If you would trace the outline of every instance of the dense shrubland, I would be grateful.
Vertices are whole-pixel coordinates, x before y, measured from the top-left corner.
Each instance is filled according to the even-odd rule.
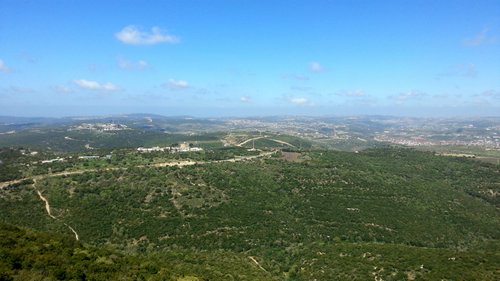
[[[254,280],[270,278],[297,280],[366,280],[378,277],[388,280],[496,280],[500,267],[500,218],[499,211],[500,173],[496,166],[467,159],[440,157],[430,153],[406,149],[382,148],[355,153],[327,151],[301,151],[297,161],[287,161],[278,154],[270,158],[234,163],[216,163],[183,167],[144,168],[130,166],[126,169],[91,172],[74,175],[47,178],[37,181],[36,186],[49,200],[56,220],[49,219],[30,182],[2,190],[0,200],[0,221],[40,230],[72,235],[61,223],[67,223],[77,231],[83,244],[64,246],[76,248],[87,247],[93,251],[104,245],[111,245],[131,271],[139,264],[177,255],[174,268],[196,265],[192,271],[179,271],[183,274],[218,280],[214,272],[231,275],[234,280],[245,280],[235,276],[234,270],[256,270],[244,275],[257,274]],[[239,151],[229,150],[222,157],[235,156]],[[210,264],[210,259],[232,261]],[[174,276],[177,271],[171,270],[168,276]],[[122,275],[109,275],[117,279]],[[250,257],[260,264],[261,269]]]

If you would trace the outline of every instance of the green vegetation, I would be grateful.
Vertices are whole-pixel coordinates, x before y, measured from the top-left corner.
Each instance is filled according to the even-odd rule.
[[[133,276],[148,278],[185,278],[177,280],[312,280],[480,280],[498,280],[500,265],[500,183],[500,172],[495,165],[463,158],[437,156],[433,153],[399,148],[377,148],[355,153],[320,150],[305,151],[292,148],[287,152],[240,162],[213,162],[181,167],[164,167],[144,166],[144,163],[159,163],[163,156],[159,154],[141,154],[128,150],[123,150],[94,170],[78,174],[39,177],[35,183],[27,181],[0,191],[0,221],[42,231],[56,232],[68,236],[72,234],[66,225],[73,227],[80,237],[80,242],[62,242],[61,251],[74,254],[77,249],[85,249],[92,258],[86,261],[112,265],[106,278],[121,279]],[[203,162],[259,153],[240,148],[226,148],[197,153],[175,155]],[[3,265],[11,276],[41,273],[35,270],[16,269],[10,265]],[[57,219],[48,217],[36,191],[40,191],[50,203],[52,213]],[[141,264],[151,264],[155,269],[149,273],[142,273]],[[69,270],[76,262],[71,255],[66,258]],[[9,235],[16,231],[36,235],[28,231],[10,229]],[[106,253],[96,255],[106,244]],[[21,248],[34,248],[20,243]],[[119,166],[123,169],[104,169]]]
[[[22,174],[18,165],[17,164],[18,158],[22,157],[22,153],[16,149],[4,148],[0,150],[0,182],[7,181],[20,178]]]
[[[351,151],[349,152],[359,151],[372,148],[380,147],[384,147],[387,145],[371,140],[367,140],[360,138],[348,138],[346,139],[320,139],[314,140],[317,144],[326,149],[330,149],[344,151]]]
[[[110,246],[100,247],[91,247],[74,240],[72,236],[64,236],[52,233],[42,233],[18,228],[10,225],[0,224],[0,280],[178,280],[275,280],[271,275],[254,266],[249,266],[248,260],[245,256],[222,251],[215,251],[210,253],[176,250],[175,252],[167,251],[146,256],[138,254],[133,255],[124,253]]]

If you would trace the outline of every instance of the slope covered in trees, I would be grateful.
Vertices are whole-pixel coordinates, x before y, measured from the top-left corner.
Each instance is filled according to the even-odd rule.
[[[75,241],[72,236],[66,236],[52,233],[32,231],[0,223],[0,280],[185,280],[195,281],[200,280],[257,280],[275,280],[269,273],[264,272],[255,266],[249,266],[246,256],[220,251],[207,253],[177,250],[148,255],[128,254],[109,246],[93,247]]]
[[[220,276],[232,275],[225,280],[243,280],[252,274],[260,273],[264,281],[274,277],[278,280],[364,280],[378,278],[386,280],[495,280],[500,274],[500,217],[499,212],[500,172],[496,166],[467,159],[439,157],[433,154],[406,149],[384,148],[355,153],[327,151],[294,152],[295,156],[276,154],[270,158],[234,163],[225,162],[183,167],[140,167],[117,170],[101,170],[78,174],[40,179],[34,186],[29,183],[2,190],[0,200],[0,221],[40,230],[71,234],[63,224],[71,225],[78,233],[82,243],[96,247],[111,245],[132,263],[159,257],[176,255],[180,267],[195,264],[198,269],[192,272],[179,271],[183,274],[224,281]],[[49,200],[55,220],[48,219],[34,187]],[[237,277],[233,269],[238,266],[254,272]],[[211,265],[208,260],[231,260]],[[194,261],[189,257],[205,257]],[[215,278],[213,272],[222,273]]]

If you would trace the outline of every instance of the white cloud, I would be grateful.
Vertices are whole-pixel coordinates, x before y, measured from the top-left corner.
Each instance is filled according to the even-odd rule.
[[[68,94],[73,92],[74,91],[70,88],[66,86],[62,85],[58,85],[51,88],[58,93],[64,94]]]
[[[310,104],[309,100],[306,98],[291,98],[287,101],[290,101],[288,102],[295,105],[304,106]]]
[[[77,80],[72,81],[78,86],[81,88],[89,90],[97,91],[110,92],[118,91],[119,87],[111,83],[101,83],[94,81],[92,81],[81,79]]]
[[[119,59],[118,62],[118,67],[123,70],[135,71],[133,70],[141,71],[146,69],[149,68],[149,64],[146,61],[142,60],[136,61],[138,62],[131,61],[124,59]]]
[[[252,101],[250,97],[248,96],[242,96],[241,98],[240,96],[240,101],[243,103],[251,103]]]
[[[7,73],[8,73],[12,70],[3,62],[4,61],[0,59],[0,72]]]
[[[135,25],[130,25],[123,28],[122,30],[115,34],[115,37],[123,43],[133,45],[151,45],[163,43],[167,43],[172,44],[177,43],[181,40],[175,36],[162,33],[164,32],[158,27],[153,27],[150,32],[141,31]]]
[[[482,45],[495,43],[497,40],[497,38],[488,34],[489,33],[489,29],[485,27],[480,33],[475,36],[471,38],[468,38],[463,41],[464,45],[473,47],[480,46]]]
[[[180,80],[170,79],[167,84],[167,87],[174,90],[180,90],[189,88],[190,86],[188,82],[184,80]]]
[[[311,62],[310,65],[310,69],[312,72],[319,73],[324,71],[324,70],[320,63],[318,62]]]

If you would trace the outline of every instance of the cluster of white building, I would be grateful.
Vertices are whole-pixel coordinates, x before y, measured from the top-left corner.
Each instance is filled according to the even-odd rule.
[[[51,163],[58,162],[62,162],[66,159],[62,158],[59,157],[57,158],[46,160],[42,160],[41,162],[42,164]]]
[[[142,147],[137,148],[137,151],[142,153],[159,152],[177,153],[180,152],[191,152],[202,151],[203,149],[199,147],[192,147],[187,143],[181,143],[179,146],[161,147],[158,146],[146,148]]]
[[[85,160],[99,159],[103,158],[107,159],[111,159],[112,156],[113,155],[109,154],[104,156],[92,155],[88,155],[78,156],[78,159]],[[40,161],[40,163],[44,164],[48,163],[61,162],[68,160],[65,158],[57,157],[57,158],[45,160]],[[73,157],[70,157],[67,159],[71,158]]]
[[[379,136],[375,136],[374,140],[382,142],[388,142],[396,144],[406,145],[411,146],[430,146],[441,145],[446,146],[446,145],[469,146],[479,146],[487,148],[500,149],[500,137],[494,136],[490,138],[486,137],[476,137],[479,139],[471,140],[437,140],[435,141],[429,140],[424,137],[411,137],[405,138],[401,137]]]
[[[88,123],[83,123],[79,125],[71,128],[70,130],[93,130],[102,132],[109,131],[118,131],[130,129],[126,125],[122,124],[108,123],[96,123],[92,124]]]

